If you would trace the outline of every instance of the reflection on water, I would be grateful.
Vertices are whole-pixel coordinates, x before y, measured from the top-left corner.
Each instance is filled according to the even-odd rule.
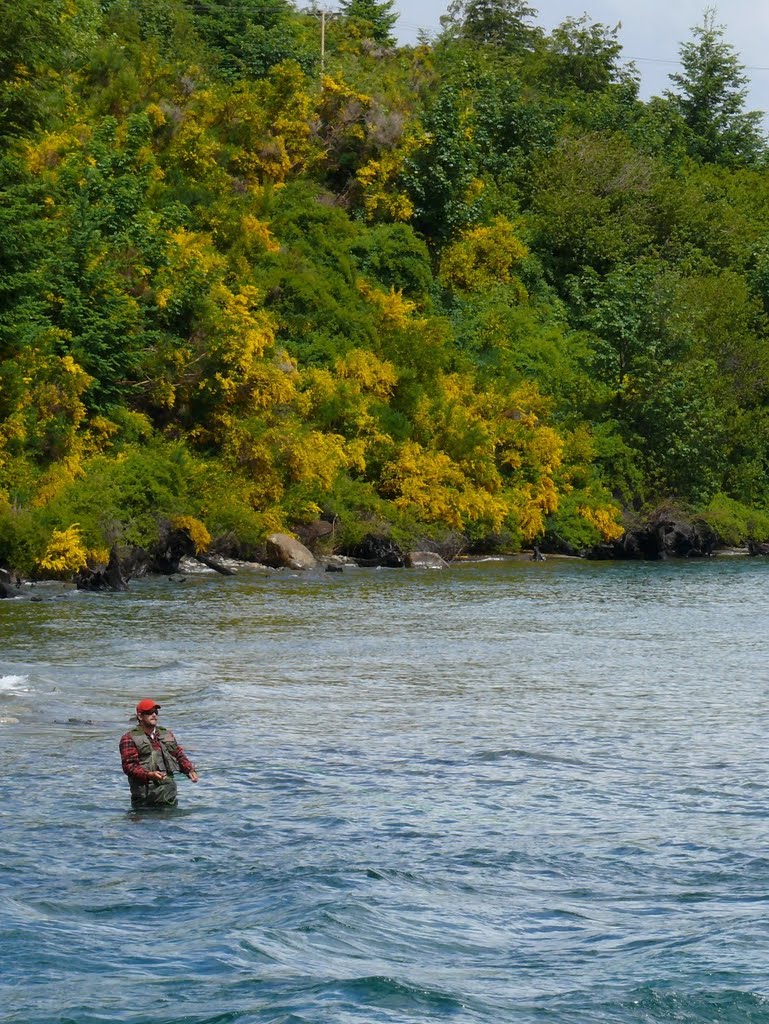
[[[45,602],[0,602],[0,770],[4,782],[0,884],[4,962],[0,978],[0,1023],[31,1024],[286,1022],[539,1022],[769,1021],[766,913],[769,874],[765,740],[769,702],[765,650],[768,568],[757,560],[647,565],[487,562],[436,572],[349,570],[341,574],[193,576],[182,587],[162,580],[136,582],[124,595],[67,594]],[[116,747],[138,697],[151,696],[202,774],[197,786],[180,779],[178,809],[132,811]]]

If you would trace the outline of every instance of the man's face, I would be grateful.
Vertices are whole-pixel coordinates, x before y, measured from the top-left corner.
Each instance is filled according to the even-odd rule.
[[[142,723],[151,730],[154,729],[157,724],[158,714],[158,709],[156,708],[149,711],[141,713]]]

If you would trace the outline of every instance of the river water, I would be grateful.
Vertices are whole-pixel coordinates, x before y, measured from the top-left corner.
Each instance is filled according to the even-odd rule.
[[[769,774],[767,770],[769,562],[726,558],[687,563],[482,562],[445,571],[347,570],[343,573],[195,575],[183,582],[138,581],[123,595],[71,594],[39,602],[0,601],[0,1021],[4,1024],[424,1024],[631,1024],[672,1021],[769,1024]],[[132,813],[116,747],[137,698],[153,697],[201,773],[197,786],[182,778],[178,811]]]

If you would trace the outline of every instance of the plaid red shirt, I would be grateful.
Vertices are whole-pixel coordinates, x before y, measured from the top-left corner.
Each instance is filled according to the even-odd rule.
[[[123,771],[127,776],[131,776],[141,782],[149,781],[148,771],[141,765],[137,748],[130,731],[120,738],[119,747]],[[194,765],[189,760],[181,747],[177,746],[175,756],[183,773],[187,775],[194,770]],[[155,751],[161,749],[157,734],[153,733],[149,737]],[[166,737],[175,739],[170,730],[166,730]]]

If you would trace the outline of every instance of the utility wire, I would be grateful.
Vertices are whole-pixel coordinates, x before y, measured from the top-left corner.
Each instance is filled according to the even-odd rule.
[[[682,66],[681,59],[665,58],[633,57],[622,56],[620,59],[627,62],[636,62],[665,64]],[[399,28],[404,28],[418,32],[422,31],[429,35],[438,31],[440,27],[436,26],[429,27],[406,22],[399,19],[397,24]],[[769,66],[746,65],[742,65],[743,69],[749,71],[769,71]]]

